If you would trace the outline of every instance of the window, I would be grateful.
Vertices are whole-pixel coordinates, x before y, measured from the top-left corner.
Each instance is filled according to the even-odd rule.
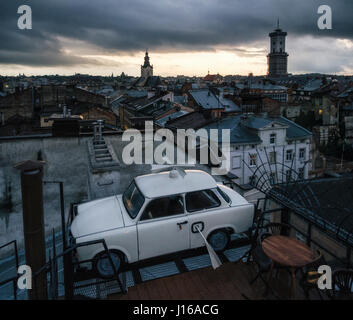
[[[212,190],[205,190],[201,191],[193,192],[186,194],[185,200],[186,198],[186,207],[188,212],[200,211],[201,210],[213,208],[220,206],[221,202],[220,201],[217,197]]]
[[[269,152],[269,158],[270,164],[275,164],[276,162],[276,152]]]
[[[272,133],[271,135],[270,133],[270,144],[275,144],[276,142],[276,133]]]
[[[249,165],[252,166],[256,166],[257,162],[257,154],[249,154]]]
[[[232,157],[232,169],[237,169],[241,167],[240,162],[241,164],[241,157],[239,156],[234,156],[236,157]]]
[[[218,192],[227,203],[230,203],[231,201],[228,195],[222,190],[220,189],[222,188],[217,187],[217,190]]]
[[[306,152],[305,148],[301,148],[299,151],[299,159],[304,160],[305,160],[305,150]]]
[[[291,161],[293,158],[293,150],[287,150],[286,153],[286,161]]]
[[[135,184],[134,180],[126,190],[123,195],[123,202],[126,209],[131,218],[133,219],[136,217],[140,210],[145,200],[143,195],[139,190]]]
[[[154,219],[159,218],[182,214],[184,213],[183,197],[179,196],[170,196],[153,200],[148,204],[141,218],[141,221],[144,220]]]

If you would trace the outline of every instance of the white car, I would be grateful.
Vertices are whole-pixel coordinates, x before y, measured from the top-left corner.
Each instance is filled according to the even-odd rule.
[[[118,270],[124,262],[131,263],[150,258],[171,253],[205,246],[204,242],[198,228],[217,252],[225,249],[229,242],[231,233],[239,233],[247,231],[252,225],[254,206],[233,190],[221,184],[217,184],[213,177],[204,171],[196,170],[188,170],[184,171],[174,170],[167,172],[162,172],[136,177],[123,194],[88,202],[77,206],[77,214],[71,225],[71,233],[77,243],[100,239],[105,239],[115,265]],[[113,276],[113,270],[101,244],[78,247],[78,261],[93,259],[93,268],[101,277],[108,278]]]

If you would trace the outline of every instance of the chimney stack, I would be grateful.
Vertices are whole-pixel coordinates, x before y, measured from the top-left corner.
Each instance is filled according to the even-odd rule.
[[[46,261],[45,233],[43,207],[43,180],[42,182],[44,161],[36,161],[28,160],[15,165],[14,168],[21,171],[22,206],[23,216],[23,222],[25,249],[26,263],[32,270],[32,276],[45,265]],[[32,300],[36,299],[43,300],[47,299],[47,277],[46,272],[43,272],[32,281],[32,290],[29,290],[29,299]]]

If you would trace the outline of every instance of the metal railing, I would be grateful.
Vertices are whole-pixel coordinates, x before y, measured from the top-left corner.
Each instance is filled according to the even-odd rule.
[[[16,275],[9,278],[0,282],[0,288],[12,282],[13,289],[14,299],[17,300],[17,284],[19,276],[17,273],[17,271],[19,267],[19,263],[18,250],[17,241],[15,240],[13,240],[1,246],[0,245],[0,250],[10,246],[13,245],[14,250],[15,254],[16,274]]]
[[[265,205],[271,201],[275,201],[268,197],[257,199],[257,204],[256,206],[257,210],[260,210],[260,202],[264,201],[263,210],[261,211],[260,216],[256,222],[254,220],[253,230],[259,227],[263,227],[266,223],[270,222],[268,215],[272,215],[273,218],[277,213],[280,217],[281,221],[284,221],[293,231],[297,232],[301,235],[306,239],[306,243],[310,248],[312,244],[321,249],[342,265],[348,269],[352,267],[351,258],[352,247],[349,242],[340,241],[342,248],[345,248],[346,252],[346,259],[339,256],[329,248],[323,244],[325,241],[319,241],[312,238],[313,227],[317,228],[320,231],[333,240],[337,240],[334,232],[327,232],[327,228],[324,228],[321,224],[316,221],[311,220],[310,218],[303,214],[290,210],[290,208],[286,207],[286,203],[281,203],[276,201],[280,206],[280,207],[267,210]],[[290,216],[292,215],[296,216],[307,223],[307,231],[300,230],[297,226],[290,222],[291,221]]]

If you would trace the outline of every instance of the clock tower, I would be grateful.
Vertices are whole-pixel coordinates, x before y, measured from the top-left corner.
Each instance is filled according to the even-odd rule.
[[[277,21],[277,27],[274,31],[269,34],[270,40],[270,52],[267,56],[268,62],[268,77],[274,77],[287,76],[288,55],[285,50],[285,44],[287,32],[282,31],[279,26],[279,20]]]

